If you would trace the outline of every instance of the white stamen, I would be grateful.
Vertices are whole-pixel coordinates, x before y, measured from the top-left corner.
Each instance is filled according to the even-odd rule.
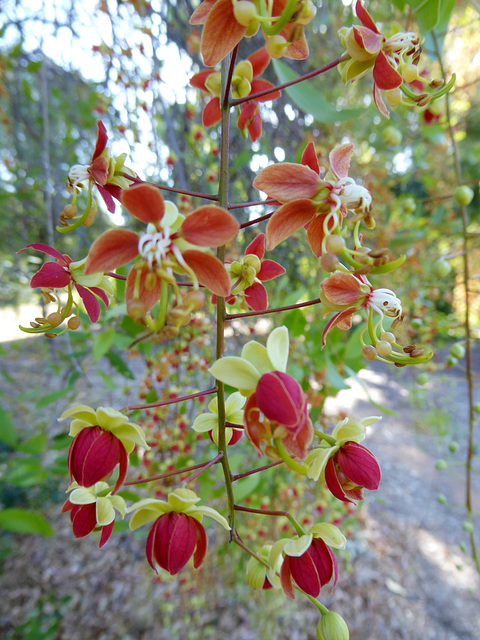
[[[170,238],[170,227],[166,227],[161,231],[157,231],[153,233],[147,228],[150,231],[140,236],[138,243],[138,251],[140,256],[146,259],[150,270],[153,270],[153,264],[160,265],[167,257],[172,248],[172,242]]]
[[[372,198],[370,192],[364,187],[355,183],[354,179],[347,177],[338,180],[335,186],[335,190],[339,196],[342,204],[345,208],[357,211],[358,213],[363,212],[367,213],[370,212],[372,204]]]
[[[381,315],[385,314],[387,316],[396,318],[402,315],[402,305],[400,300],[392,290],[384,288],[373,290],[368,299],[368,305]]]
[[[73,186],[76,185],[81,185],[84,181],[88,181],[90,179],[90,175],[88,171],[89,166],[85,165],[80,165],[78,164],[71,167],[68,178],[69,183]]]

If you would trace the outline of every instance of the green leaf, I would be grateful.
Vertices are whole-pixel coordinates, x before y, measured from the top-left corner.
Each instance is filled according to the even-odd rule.
[[[310,81],[305,81],[296,85],[286,88],[285,91],[294,104],[303,111],[313,116],[318,122],[329,123],[340,122],[359,117],[366,111],[363,108],[338,110],[324,98],[320,92],[314,89]],[[277,59],[273,59],[272,62],[279,80],[281,84],[294,80],[299,76],[284,63]]]
[[[38,456],[35,457],[12,460],[11,466],[3,476],[3,481],[16,487],[28,488],[40,484],[46,480],[48,475],[45,469],[40,464]]]
[[[262,479],[260,474],[253,474],[241,479],[234,483],[234,487],[235,503],[241,503],[256,490]]]
[[[55,531],[49,522],[41,515],[36,512],[18,508],[8,508],[0,511],[0,528],[8,531],[20,533],[32,533],[50,537],[55,535]]]
[[[422,34],[429,32],[436,26],[439,20],[440,12],[440,6],[441,0],[408,0],[408,4],[414,9],[416,19]]]
[[[0,441],[6,444],[11,447],[15,447],[16,439],[17,441],[15,426],[11,419],[10,414],[6,411],[0,406]]]
[[[42,452],[45,450],[47,443],[47,435],[44,433],[40,433],[30,439],[26,442],[18,446],[18,450],[27,453],[37,454]]]
[[[116,331],[114,327],[110,327],[108,330],[100,332],[95,334],[93,340],[93,358],[94,362],[98,362],[108,351],[115,341]]]
[[[72,387],[68,386],[43,396],[35,405],[36,409],[45,407],[53,403],[67,395],[73,391]]]
[[[110,375],[107,374],[97,368],[97,371],[103,380],[106,388],[109,390],[115,390],[117,387],[117,385]]]
[[[119,355],[115,351],[110,350],[106,355],[106,356],[111,364],[120,374],[129,379],[134,380],[135,376],[131,370]]]
[[[334,364],[329,360],[327,360],[326,367],[326,379],[329,384],[336,390],[348,389],[349,387],[344,381],[342,377],[338,372]]]

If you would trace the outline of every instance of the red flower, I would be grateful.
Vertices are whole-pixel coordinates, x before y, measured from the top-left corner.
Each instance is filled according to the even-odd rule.
[[[97,527],[96,510],[96,506],[95,502],[83,505],[73,504],[67,499],[62,508],[62,513],[69,511],[74,535],[77,539],[88,535]],[[107,542],[113,530],[115,522],[113,521],[107,525],[101,526],[101,535],[99,543],[99,549]]]
[[[228,304],[235,304],[237,294],[243,295],[248,306],[255,311],[262,311],[268,308],[268,298],[266,289],[263,283],[285,274],[285,270],[280,264],[272,260],[263,259],[265,251],[265,236],[262,232],[247,247],[243,258],[227,265],[232,283],[231,295],[225,298]],[[212,296],[212,302],[216,304],[216,296]]]
[[[188,244],[204,247],[218,247],[231,240],[237,233],[239,225],[230,213],[219,207],[207,205],[196,210],[185,219],[178,230],[173,232],[169,227],[162,224],[165,212],[163,197],[158,189],[146,184],[140,184],[123,191],[121,201],[132,215],[148,225],[147,232],[141,235],[125,229],[108,230],[94,242],[89,253],[85,270],[87,274],[112,270],[128,263],[140,255],[140,259],[129,272],[126,284],[127,313],[133,317],[140,317],[149,311],[160,299],[162,279],[176,287],[174,271],[188,274],[196,284],[200,283],[217,295],[224,296],[229,294],[230,280],[222,263],[216,258],[202,251],[188,248]]]
[[[261,48],[243,61],[236,65],[233,73],[231,86],[233,98],[245,97],[273,87],[272,83],[258,78],[270,63],[270,57],[265,48]],[[218,123],[221,119],[220,96],[220,73],[213,70],[205,70],[191,77],[190,84],[195,87],[213,96],[206,105],[203,111],[202,120],[204,126],[209,127]],[[238,119],[238,128],[243,131],[247,129],[253,142],[257,140],[261,133],[262,127],[261,117],[256,102],[263,102],[273,100],[281,96],[280,91],[276,91],[269,94],[241,104],[241,114]]]
[[[157,565],[175,576],[186,564],[192,555],[195,569],[200,567],[203,562],[207,548],[207,539],[203,526],[195,517],[189,516],[184,513],[172,512],[161,515],[154,523],[149,532],[146,545],[146,557],[151,567],[155,570]]]
[[[91,286],[92,278],[84,275],[82,262],[73,262],[69,256],[61,253],[52,247],[41,243],[34,243],[23,248],[18,253],[30,248],[40,251],[54,257],[58,261],[44,263],[41,268],[32,278],[30,284],[31,288],[47,288],[56,289],[73,286],[80,296],[84,304],[89,318],[92,323],[96,322],[100,314],[100,305],[97,298],[101,299],[106,309],[109,303],[106,293],[103,289],[106,285],[102,273],[95,281],[98,286]]]
[[[373,454],[365,447],[353,441],[348,441],[328,460],[325,470],[325,479],[328,488],[336,498],[345,502],[351,502],[355,504],[359,500],[363,500],[363,488],[370,490],[377,490],[381,479],[381,472],[377,461]]]
[[[247,437],[259,453],[263,453],[260,445],[262,441],[269,443],[274,438],[280,438],[286,450],[292,455],[302,459],[306,457],[308,448],[313,438],[313,426],[307,410],[307,400],[305,395],[297,381],[287,374],[277,371],[262,375],[253,394],[248,398],[245,408],[244,416],[245,430]]]
[[[315,598],[319,595],[321,588],[333,579],[333,586],[335,585],[338,575],[337,563],[334,555],[330,548],[322,538],[322,533],[317,533],[316,529],[327,527],[336,532],[337,539],[331,539],[327,537],[328,543],[334,546],[343,547],[346,541],[343,535],[332,525],[323,524],[312,527],[309,534],[292,539],[281,539],[274,544],[270,555],[270,563],[276,562],[279,557],[284,556],[280,571],[281,586],[287,596],[294,599],[294,593],[293,582],[306,593]]]
[[[109,476],[113,471],[117,464],[119,464],[119,476],[114,489],[114,494],[123,483],[126,476],[128,464],[128,457],[124,446],[120,440],[112,433],[103,429],[99,426],[84,427],[75,437],[70,446],[68,454],[68,466],[70,475],[80,486],[89,487]]]

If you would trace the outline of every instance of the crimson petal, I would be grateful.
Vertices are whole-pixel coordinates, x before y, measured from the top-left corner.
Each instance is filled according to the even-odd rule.
[[[75,286],[85,306],[86,311],[89,318],[92,323],[97,322],[100,314],[100,305],[95,295],[91,291],[84,287],[78,284],[75,285]]]
[[[340,449],[336,455],[337,462],[345,475],[352,483],[370,490],[377,490],[380,483],[381,477],[380,468],[376,459],[372,453],[365,447],[352,441],[347,441]]]
[[[42,287],[51,288],[62,288],[68,285],[71,280],[70,272],[60,265],[53,262],[46,262],[36,274],[32,278],[30,284],[32,288]]]
[[[257,311],[265,311],[268,307],[268,298],[266,290],[264,286],[260,283],[254,282],[251,286],[247,287],[244,291],[246,301],[248,305],[252,310]]]
[[[277,371],[262,375],[257,385],[256,394],[258,406],[267,418],[267,419],[289,427],[293,427],[299,422],[302,403],[302,392],[298,383],[287,374]]]
[[[289,557],[291,574],[297,585],[304,591],[315,598],[319,595],[321,586],[320,579],[314,562],[308,550],[304,554],[298,557]]]
[[[171,575],[176,575],[187,563],[194,552],[197,541],[197,529],[193,521],[194,519],[181,512],[178,516],[169,546],[168,563],[168,570]]]
[[[92,158],[92,162],[102,153],[106,146],[108,139],[107,132],[105,127],[101,121],[97,121],[97,135],[96,144]]]
[[[65,256],[51,246],[41,243],[34,243],[26,246],[21,249],[16,253],[20,253],[24,251],[29,248],[40,251],[49,255],[61,261],[65,262]]]
[[[97,523],[96,518],[96,509],[95,502],[91,504],[83,505],[73,505],[70,515],[74,537],[79,538],[84,537],[93,531]]]

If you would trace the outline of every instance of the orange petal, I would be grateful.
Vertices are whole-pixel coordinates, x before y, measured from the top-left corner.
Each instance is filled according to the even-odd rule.
[[[382,93],[375,83],[373,89],[373,94],[375,105],[382,115],[388,119],[390,118],[390,114],[387,108],[383,99]]]
[[[396,88],[402,84],[402,76],[392,67],[383,51],[380,51],[376,58],[373,70],[373,77],[376,85],[382,90],[390,90]]]
[[[253,78],[260,76],[267,67],[270,61],[270,56],[264,47],[261,48],[249,56],[248,59],[252,65],[253,73]]]
[[[309,50],[308,46],[307,41],[303,33],[302,36],[297,40],[288,45],[284,54],[284,57],[291,59],[298,60],[302,60],[308,58],[309,54]],[[288,40],[291,29],[287,27],[287,29],[282,31],[282,35]]]
[[[209,69],[208,70],[204,70],[196,74],[190,79],[189,84],[196,88],[204,91],[208,91],[205,86],[205,82],[208,77],[216,71]]]
[[[238,232],[239,228],[239,224],[231,213],[219,207],[211,205],[206,205],[197,209],[185,219],[181,228],[182,237],[189,242],[198,246],[209,247],[218,247],[232,240]]]
[[[125,295],[128,315],[135,319],[144,315],[160,300],[161,284],[161,278],[155,277],[153,289],[145,286],[146,279],[150,272],[148,268],[138,269],[134,267],[130,271],[127,277]],[[149,285],[153,279],[150,277]]]
[[[320,171],[314,143],[313,142],[309,142],[306,147],[302,154],[301,164],[307,166],[318,174]]]
[[[240,41],[246,33],[247,27],[240,25],[235,19],[233,11],[233,5],[231,0],[218,0],[208,13],[203,30],[201,40],[201,51],[205,66],[213,66],[222,60]]]
[[[138,184],[122,191],[121,202],[132,215],[146,224],[151,223],[158,225],[163,217],[164,213],[164,203],[163,198],[159,190],[151,185],[145,184]]]
[[[322,244],[325,236],[324,229],[324,221],[328,214],[322,214],[315,217],[309,225],[307,231],[307,237],[310,247],[317,258],[322,255]],[[328,226],[330,231],[332,230],[335,225],[335,218],[331,216]]]
[[[286,204],[277,209],[269,221],[266,228],[267,246],[267,250],[273,249],[281,242],[308,223],[316,213],[316,206],[311,200],[305,199],[301,199]]]
[[[129,230],[119,229],[104,232],[94,243],[90,249],[85,267],[85,275],[101,272],[106,272],[126,264],[135,258],[138,254],[138,245],[139,235]]]
[[[323,281],[321,285],[323,291],[329,302],[338,305],[343,305],[356,304],[365,294],[362,290],[361,283],[356,277],[350,274],[336,272]]]
[[[342,178],[347,177],[354,148],[353,143],[345,143],[347,144],[338,145],[330,152],[329,159],[332,170],[337,177],[338,178]]]
[[[361,0],[357,0],[355,8],[356,13],[362,24],[370,29],[371,29],[377,33],[379,32],[376,26],[368,12],[364,9],[360,1]]]
[[[213,293],[218,296],[225,297],[229,295],[230,291],[230,278],[223,264],[215,257],[200,251],[192,250],[187,250],[182,253],[183,258],[189,267],[194,271],[199,283],[205,286]]]
[[[300,164],[290,163],[279,163],[267,167],[261,171],[256,177],[253,183],[254,187],[267,193],[268,196],[274,198],[280,202],[284,203],[303,198],[311,198],[318,192],[322,184],[318,174],[310,168]]]
[[[254,79],[251,83],[251,94],[259,93],[260,92],[275,87],[272,83],[262,79]],[[260,97],[254,99],[259,102],[265,102],[277,99],[281,96],[281,92],[277,90]]]
[[[209,13],[212,8],[217,0],[204,0],[195,10],[190,18],[189,23],[193,25],[204,24]]]
[[[210,127],[216,124],[221,121],[221,116],[220,101],[218,97],[214,97],[207,103],[203,111],[202,116],[202,122],[205,127]]]

